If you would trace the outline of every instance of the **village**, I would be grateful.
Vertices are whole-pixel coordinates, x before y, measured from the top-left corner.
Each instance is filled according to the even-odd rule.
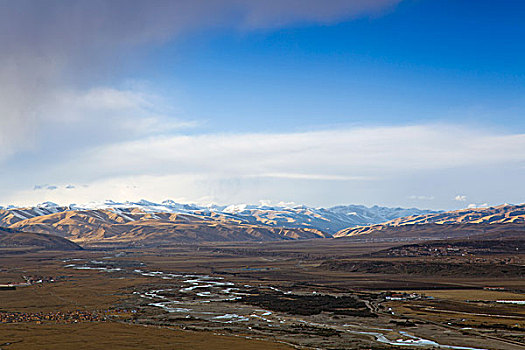
[[[108,318],[96,312],[81,311],[77,310],[76,311],[66,312],[35,313],[19,312],[0,312],[0,323],[33,323],[40,324],[44,322],[67,323],[90,322],[99,322],[104,321]]]
[[[6,283],[0,284],[0,291],[5,290],[16,290],[17,287],[25,287],[37,284],[52,283],[65,278],[64,276],[55,277],[47,276],[46,277],[42,276],[22,276],[23,282],[14,282],[10,281]]]

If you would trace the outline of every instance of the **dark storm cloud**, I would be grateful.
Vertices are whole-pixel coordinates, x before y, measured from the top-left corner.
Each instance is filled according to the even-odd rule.
[[[226,0],[150,0],[46,0],[0,0],[0,107],[0,160],[24,147],[35,146],[39,135],[39,124],[45,123],[45,116],[57,90],[72,88],[82,80],[83,86],[97,86],[98,70],[123,58],[135,48],[144,45],[157,45],[186,31],[215,26],[233,27],[242,30],[281,26],[297,22],[320,22],[325,23],[365,14],[374,13],[394,4],[400,0],[326,0],[322,1],[306,0],[266,0],[256,1]]]
[[[108,48],[112,46],[132,45],[157,40],[164,40],[182,31],[198,27],[220,25],[239,27],[266,27],[286,25],[295,22],[321,22],[325,23],[365,14],[375,13],[399,2],[400,0],[256,0],[249,1],[239,0],[90,0],[50,0],[46,1],[32,0],[2,0],[0,4],[0,39],[7,51],[19,51],[44,52],[50,48],[59,53],[73,54],[75,50],[82,50],[86,48]]]
[[[378,11],[399,2],[399,0],[326,0],[322,1],[304,0],[275,0],[253,1],[229,0],[156,0],[152,1],[138,0],[46,0],[0,0],[0,106],[0,160],[36,140],[42,119],[48,111],[42,106],[44,102],[48,105],[56,90],[74,86],[83,75],[95,80],[82,83],[88,86],[97,86],[97,70],[109,62],[123,50],[131,50],[139,46],[159,44],[184,32],[203,27],[220,26],[234,27],[243,30],[281,26],[296,22],[321,22],[325,23]]]

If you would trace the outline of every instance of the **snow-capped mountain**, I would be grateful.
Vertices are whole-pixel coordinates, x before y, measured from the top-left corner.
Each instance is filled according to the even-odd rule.
[[[381,207],[377,206],[369,207],[358,205],[337,206],[329,208],[316,208],[299,205],[253,205],[245,204],[225,206],[212,205],[208,206],[202,206],[191,204],[183,204],[168,200],[158,203],[142,200],[135,202],[117,202],[109,200],[102,202],[93,202],[85,204],[72,204],[68,206],[60,206],[51,202],[45,202],[34,207],[24,208],[12,208],[0,210],[0,226],[8,226],[17,222],[35,217],[68,211],[108,210],[119,214],[134,213],[165,213],[186,214],[206,219],[222,221],[226,220],[246,224],[275,227],[316,229],[332,235],[345,228],[377,224],[406,216],[432,214],[437,212],[428,210]]]

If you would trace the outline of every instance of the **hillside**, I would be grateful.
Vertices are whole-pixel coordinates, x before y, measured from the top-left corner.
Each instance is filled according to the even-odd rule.
[[[436,239],[483,235],[487,239],[505,237],[525,237],[525,204],[518,205],[505,205],[487,208],[466,209],[432,214],[412,216],[400,218],[376,225],[364,226],[344,229],[335,234],[334,237],[352,237],[362,239],[413,238],[426,239]]]
[[[84,205],[59,206],[49,202],[35,207],[6,209],[0,210],[0,226],[28,232],[55,234],[82,244],[94,244],[105,243],[146,245],[157,244],[233,241],[269,241],[295,239],[329,238],[336,228],[342,228],[333,237],[344,237],[360,240],[399,241],[458,238],[484,234],[488,239],[511,235],[521,237],[525,226],[525,205],[506,205],[488,208],[467,209],[447,212],[437,212],[414,209],[390,208],[374,206],[370,208],[354,205],[325,208],[312,208],[304,206],[261,206],[241,205],[224,207],[218,206],[203,207],[166,201],[159,204],[147,201],[119,203],[109,201]]]
[[[350,227],[377,224],[405,216],[438,213],[429,210],[380,207],[378,206],[368,207],[360,205],[353,205],[337,206],[329,208],[316,208],[300,205],[242,205],[220,206],[215,205],[205,206],[200,206],[189,204],[180,204],[170,200],[159,203],[142,200],[138,202],[119,202],[109,201],[79,205],[59,206],[53,203],[47,202],[34,207],[20,208],[0,209],[0,226],[9,227],[18,222],[37,217],[64,212],[79,211],[107,210],[125,216],[130,213],[137,212],[152,214],[158,213],[185,214],[205,220],[216,220],[224,222],[280,228],[314,229],[322,231],[331,235],[343,229]]]
[[[63,211],[55,213],[18,221],[10,226],[11,228],[32,232],[56,234],[81,244],[93,244],[108,243],[132,245],[151,245],[175,243],[189,243],[223,241],[269,241],[293,239],[307,239],[328,237],[327,235],[315,229],[298,229],[278,228],[244,224],[224,217],[210,218],[204,218],[186,214],[158,213],[145,213],[137,208],[123,213],[106,210]]]
[[[57,250],[77,250],[82,249],[80,246],[64,238],[53,235],[37,233],[20,232],[12,229],[0,228],[0,248],[16,248]]]

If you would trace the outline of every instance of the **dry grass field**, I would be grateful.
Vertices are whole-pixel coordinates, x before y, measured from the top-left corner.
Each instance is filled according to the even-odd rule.
[[[172,329],[161,327],[134,325],[111,322],[102,323],[54,324],[12,324],[0,326],[1,349],[36,349],[40,350],[77,349],[186,349],[194,350],[207,349],[229,350],[234,349],[245,349],[264,350],[269,349],[282,350],[292,348],[285,345],[264,341],[250,340],[238,337],[222,336],[207,332],[195,332]]]
[[[522,255],[423,257],[375,257],[372,253],[392,247],[393,243],[382,243],[374,247],[361,243],[332,240],[320,242],[244,243],[169,246],[155,249],[93,250],[0,255],[0,284],[23,282],[29,278],[34,284],[10,290],[0,290],[0,349],[96,349],[100,348],[131,349],[282,349],[286,348],[357,349],[447,348],[452,349],[522,349],[525,345],[525,304],[498,303],[498,301],[525,301],[525,280],[519,276]],[[423,272],[425,264],[450,264],[448,268],[463,272],[473,261],[514,271],[512,276],[473,274],[469,275],[451,274],[435,276]],[[421,271],[392,269],[392,263],[422,265]]]
[[[53,314],[79,310],[98,313],[108,319],[100,322],[39,321],[12,323],[0,323],[0,349],[7,349],[187,349],[287,349],[291,347],[279,343],[247,339],[243,337],[222,336],[214,332],[198,332],[183,330],[178,327],[167,327],[149,326],[129,323],[132,314],[130,310],[114,309],[118,301],[128,296],[124,291],[147,282],[149,278],[115,278],[90,271],[74,270],[64,268],[63,259],[73,259],[83,256],[99,257],[100,253],[78,253],[64,256],[62,252],[47,252],[43,254],[37,253],[0,257],[0,284],[11,282],[23,282],[22,276],[53,276],[57,281],[50,283],[38,283],[31,286],[19,287],[15,290],[0,290],[0,313],[19,313],[29,315],[40,313]]]

